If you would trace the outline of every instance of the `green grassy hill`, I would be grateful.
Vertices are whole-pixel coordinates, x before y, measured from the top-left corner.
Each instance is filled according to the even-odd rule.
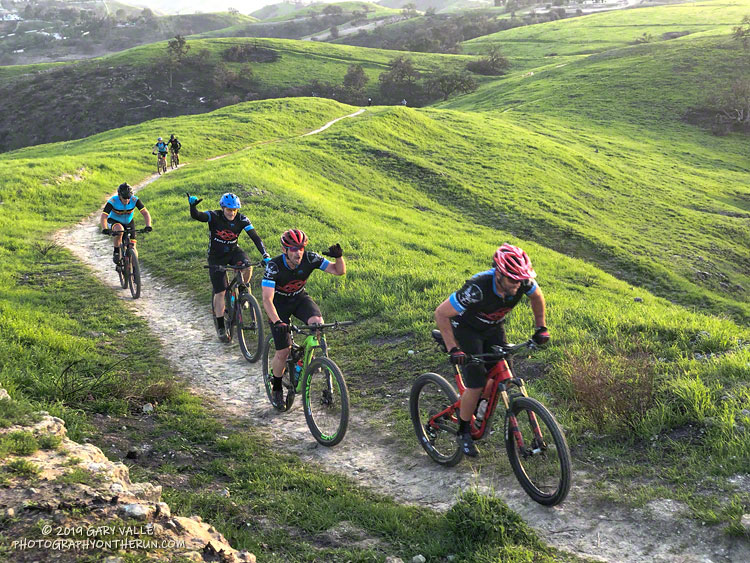
[[[202,39],[187,41],[190,48],[185,64],[173,70],[170,84],[169,64],[165,60],[166,42],[151,44],[93,60],[53,65],[35,65],[27,69],[23,67],[0,67],[0,94],[6,110],[0,113],[0,151],[51,141],[79,138],[124,124],[131,124],[155,117],[199,113],[244,100],[291,95],[309,95],[321,89],[313,85],[313,81],[341,84],[350,64],[360,64],[369,78],[362,104],[368,93],[376,98],[379,76],[399,52],[276,39]],[[469,58],[434,54],[417,54],[412,57],[418,70],[429,71],[445,68],[461,68]],[[236,45],[258,46],[262,54],[275,53],[279,58],[272,62],[230,62],[222,58],[223,52]],[[66,93],[61,96],[49,97],[50,88]]]

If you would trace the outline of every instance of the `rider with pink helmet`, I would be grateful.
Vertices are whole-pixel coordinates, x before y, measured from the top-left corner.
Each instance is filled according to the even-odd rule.
[[[435,309],[435,318],[449,353],[451,363],[458,365],[468,364],[463,372],[466,389],[461,400],[458,440],[465,455],[475,457],[479,453],[471,437],[469,424],[486,382],[487,367],[480,363],[468,363],[471,355],[491,352],[491,346],[507,344],[504,325],[506,315],[518,304],[524,295],[528,295],[534,317],[536,330],[532,338],[537,344],[544,344],[550,339],[545,323],[545,301],[541,290],[535,281],[536,273],[526,252],[519,248],[506,243],[497,249],[493,257],[493,268],[475,275]]]

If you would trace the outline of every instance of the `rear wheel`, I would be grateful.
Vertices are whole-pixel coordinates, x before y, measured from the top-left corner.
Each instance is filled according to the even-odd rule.
[[[248,292],[247,297],[248,306],[245,310],[239,301],[236,305],[236,316],[237,338],[241,351],[247,361],[253,363],[257,362],[261,355],[264,342],[264,333],[262,316],[258,302],[253,295]]]
[[[126,270],[126,265],[127,261],[121,258],[119,263],[116,267],[118,274],[121,287],[125,290],[128,286],[128,277],[129,279],[128,273]]]
[[[129,260],[128,285],[133,299],[139,298],[141,293],[141,280],[139,264],[137,253],[130,248],[128,251]]]
[[[572,470],[569,450],[563,433],[553,415],[537,400],[527,397],[519,397],[513,401],[511,408],[506,414],[505,425],[505,439],[507,453],[513,470],[521,485],[531,498],[542,505],[551,506],[557,505],[565,499],[569,491]]]
[[[304,375],[303,388],[303,398],[305,417],[313,437],[323,446],[333,446],[341,442],[347,431],[349,416],[349,397],[346,383],[339,367],[330,358],[322,357],[313,360],[308,366]]]
[[[285,402],[278,404],[274,402],[273,395],[272,381],[273,377],[272,365],[272,361],[275,351],[273,336],[271,334],[264,342],[262,354],[262,363],[261,363],[264,386],[269,401],[274,408],[282,412],[289,410],[293,405],[295,398],[295,393],[290,384],[288,373],[285,373],[282,379],[282,383],[283,387],[286,391],[286,397]]]
[[[410,413],[412,421],[419,443],[434,461],[444,466],[454,466],[461,461],[463,454],[457,442],[456,438],[458,427],[458,410],[447,410],[458,401],[459,397],[452,385],[443,377],[434,373],[426,373],[418,377],[412,387],[410,398]],[[446,411],[442,416],[430,422],[437,414]]]

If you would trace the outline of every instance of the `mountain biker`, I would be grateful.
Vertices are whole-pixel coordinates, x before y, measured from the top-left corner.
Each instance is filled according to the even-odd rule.
[[[504,327],[505,317],[524,295],[528,295],[535,322],[536,330],[532,338],[539,345],[549,342],[550,335],[545,325],[545,301],[541,290],[535,281],[536,274],[526,251],[506,243],[499,247],[493,257],[493,268],[475,275],[465,282],[464,286],[439,305],[435,311],[435,319],[450,355],[450,362],[455,365],[466,365],[463,374],[466,389],[461,398],[459,428],[457,434],[457,440],[464,454],[475,458],[479,453],[470,434],[470,422],[486,382],[487,366],[483,363],[470,363],[471,354],[489,353],[492,345],[506,345],[507,341]]]
[[[239,234],[244,230],[252,240],[266,263],[270,258],[263,242],[248,218],[238,212],[241,206],[240,199],[234,193],[224,193],[220,199],[220,210],[202,212],[197,210],[197,206],[202,200],[188,194],[191,218],[208,223],[209,235],[208,263],[213,266],[230,264],[239,265],[249,263],[248,257],[238,245]],[[213,302],[217,325],[217,335],[222,342],[229,342],[224,323],[225,302],[224,298],[227,287],[227,279],[224,272],[211,268],[209,274],[213,289]],[[242,270],[242,278],[245,284],[249,283],[252,271],[250,266]],[[243,284],[240,288],[240,299],[244,301],[247,297],[248,286]]]
[[[169,148],[172,153],[176,155],[178,154],[180,149],[181,149],[181,144],[177,138],[174,134],[171,134],[168,142]]]
[[[314,270],[318,269],[333,275],[340,276],[346,274],[346,267],[341,246],[337,243],[322,253],[333,258],[335,262],[330,262],[318,254],[304,250],[309,241],[307,235],[299,229],[289,229],[281,237],[282,253],[267,262],[262,284],[263,305],[270,323],[276,351],[272,361],[273,377],[272,384],[274,403],[280,405],[284,402],[282,383],[282,377],[291,347],[291,341],[289,335],[289,323],[292,314],[307,325],[324,323],[318,306],[306,292],[305,285],[308,278]]]
[[[156,154],[158,152],[162,158],[166,158],[168,150],[168,144],[163,141],[162,137],[158,137],[157,142],[153,147],[152,154]]]
[[[152,229],[152,223],[151,216],[141,200],[133,194],[132,187],[126,183],[118,185],[117,195],[111,197],[107,202],[100,217],[100,224],[103,234],[109,235],[117,232],[122,233],[127,228],[131,240],[135,240],[136,236],[133,218],[136,208],[140,211],[146,224],[145,230],[149,233]],[[114,243],[113,260],[115,264],[119,264],[120,256],[120,247],[122,239],[122,234],[115,237]]]

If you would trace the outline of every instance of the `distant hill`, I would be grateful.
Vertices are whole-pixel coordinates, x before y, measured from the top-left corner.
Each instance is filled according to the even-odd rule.
[[[151,11],[113,3],[109,12],[102,9],[103,3],[86,3],[65,5],[49,0],[42,0],[17,13],[19,19],[0,21],[0,65],[6,65],[68,60],[97,56],[173,37],[178,34],[189,35],[254,21],[254,18],[237,14],[222,13],[157,16]]]

